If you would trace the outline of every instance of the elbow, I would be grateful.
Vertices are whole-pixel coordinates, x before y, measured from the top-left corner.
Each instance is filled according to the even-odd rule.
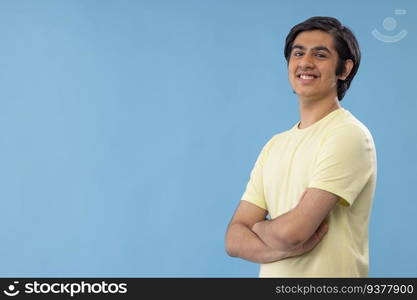
[[[226,244],[225,249],[227,254],[231,257],[237,257],[237,253],[236,249],[235,249],[232,247]]]
[[[225,250],[227,254],[231,257],[236,257],[238,256],[237,252],[237,248],[234,245],[234,244],[228,236],[226,236],[225,243]]]
[[[225,236],[225,242],[224,244],[226,253],[231,257],[239,257],[240,253],[240,249],[241,245],[239,241],[240,239],[239,230],[239,226],[235,226],[234,224],[231,224],[228,229]]]

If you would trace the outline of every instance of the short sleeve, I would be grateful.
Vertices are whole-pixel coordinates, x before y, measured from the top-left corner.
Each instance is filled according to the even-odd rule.
[[[262,150],[258,156],[250,175],[250,178],[247,184],[246,189],[241,198],[241,200],[244,200],[256,205],[261,208],[267,210],[267,206],[266,204],[264,192],[263,177],[263,167],[268,154],[272,139],[262,148]]]
[[[374,145],[370,133],[366,130],[353,124],[349,124],[336,128],[325,138],[321,147],[313,170],[313,175],[308,187],[325,190],[341,197],[340,204],[347,206],[352,205],[359,194],[361,192],[375,170],[376,164]]]

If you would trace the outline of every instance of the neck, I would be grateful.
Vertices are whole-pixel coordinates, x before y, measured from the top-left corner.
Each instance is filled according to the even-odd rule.
[[[313,124],[321,119],[333,111],[341,107],[337,98],[337,96],[333,96],[318,100],[311,100],[299,99],[300,118],[301,120],[298,126],[299,130],[305,128]]]

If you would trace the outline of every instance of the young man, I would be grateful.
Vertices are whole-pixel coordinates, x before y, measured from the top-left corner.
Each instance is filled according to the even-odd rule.
[[[291,85],[299,100],[300,121],[289,130],[272,137],[263,148],[256,162],[241,201],[228,227],[226,235],[226,250],[228,254],[261,264],[260,277],[365,277],[368,273],[368,223],[376,182],[376,154],[372,137],[367,128],[348,111],[341,107],[339,102],[343,97],[358,69],[360,61],[360,50],[356,39],[351,31],[334,18],[324,17],[313,17],[293,27],[286,38],[285,55],[288,65],[288,75]],[[271,219],[265,219],[269,213]]]

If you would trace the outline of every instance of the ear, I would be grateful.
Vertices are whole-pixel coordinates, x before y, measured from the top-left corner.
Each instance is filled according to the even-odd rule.
[[[351,59],[347,59],[344,64],[344,72],[340,75],[339,76],[339,80],[345,80],[347,78],[351,71],[354,65],[353,61]]]

